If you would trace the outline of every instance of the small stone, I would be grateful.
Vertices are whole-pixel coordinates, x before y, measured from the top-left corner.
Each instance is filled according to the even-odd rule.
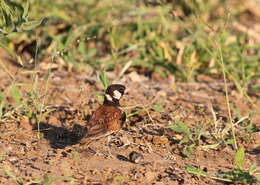
[[[129,161],[130,161],[137,164],[138,163],[142,161],[143,161],[144,158],[142,154],[138,153],[139,152],[132,151],[129,155]]]

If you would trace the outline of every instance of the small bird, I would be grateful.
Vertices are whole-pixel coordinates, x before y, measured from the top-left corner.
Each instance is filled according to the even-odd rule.
[[[86,136],[82,139],[81,143],[83,143],[90,138],[102,136],[105,134],[109,134],[120,130],[122,127],[126,119],[126,113],[121,110],[119,102],[123,95],[125,90],[125,86],[120,84],[113,84],[109,86],[108,87],[105,92],[103,105],[98,108],[92,115],[90,120],[86,126]]]

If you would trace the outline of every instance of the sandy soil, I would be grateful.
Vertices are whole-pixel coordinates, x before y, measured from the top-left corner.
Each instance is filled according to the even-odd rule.
[[[204,149],[207,145],[216,144],[231,138],[231,134],[225,134],[225,129],[228,130],[228,113],[225,98],[224,85],[222,81],[202,76],[198,83],[176,83],[173,76],[163,79],[150,79],[134,72],[130,72],[124,75],[118,82],[123,84],[127,87],[127,91],[121,102],[123,108],[129,115],[124,127],[120,132],[94,141],[87,146],[79,145],[82,127],[86,124],[91,114],[102,102],[102,85],[96,81],[95,72],[87,68],[81,72],[68,72],[61,68],[54,69],[49,73],[40,66],[37,80],[33,79],[34,74],[18,66],[5,64],[9,72],[13,73],[13,80],[4,69],[0,69],[0,89],[6,96],[6,102],[11,105],[5,111],[14,111],[13,115],[0,121],[0,184],[41,184],[48,183],[60,185],[65,184],[145,184],[164,185],[169,184],[173,185],[190,184],[224,184],[211,178],[199,177],[185,172],[185,165],[192,165],[212,174],[219,172],[228,172],[234,168],[233,161],[235,152],[231,145],[225,144],[217,146],[213,149]],[[251,133],[246,132],[243,126],[237,124],[236,129],[238,146],[244,146],[246,153],[246,160],[244,168],[249,168],[254,162],[259,164],[259,153],[260,141],[259,132]],[[260,117],[255,112],[255,108],[245,97],[241,97],[235,90],[234,85],[228,83],[233,118],[237,119],[233,108],[235,104],[242,117],[251,115],[249,122],[260,127]],[[195,136],[200,131],[200,139],[196,139],[191,158],[187,157],[183,152],[183,148],[192,143],[180,144],[183,134],[172,131],[169,126],[175,124],[176,119],[184,122]],[[22,100],[30,101],[21,109],[14,109],[15,105],[11,95],[10,88],[15,82],[21,91]],[[45,105],[41,113],[43,118],[39,124],[34,117],[28,118],[29,110],[35,110],[35,106],[40,106],[40,102]],[[145,158],[140,162],[136,164],[128,160],[131,151],[139,152]],[[256,106],[260,107],[259,93],[251,92],[250,97]],[[110,71],[109,77],[115,80],[116,74]],[[32,89],[34,85],[37,96],[33,96]]]

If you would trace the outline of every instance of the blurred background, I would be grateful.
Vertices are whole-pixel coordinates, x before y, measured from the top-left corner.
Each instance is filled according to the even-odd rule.
[[[0,57],[3,68],[11,63],[23,70],[64,70],[72,72],[87,72],[90,76],[97,71],[112,71],[118,74],[123,68],[125,73],[136,72],[154,80],[161,80],[173,75],[176,81],[188,82],[199,81],[211,81],[223,79],[223,72],[225,72],[228,79],[233,82],[241,95],[249,90],[259,90],[259,83],[260,39],[260,2],[256,0],[245,1],[241,0],[181,0],[120,0],[108,0],[104,1],[98,0],[55,0],[31,0],[29,9],[25,0],[16,0],[11,6],[14,10],[6,21],[2,15]],[[2,0],[1,15],[6,14],[4,5]]]

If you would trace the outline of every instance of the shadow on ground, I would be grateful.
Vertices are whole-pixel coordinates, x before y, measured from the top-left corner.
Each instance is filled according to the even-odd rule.
[[[82,126],[78,124],[75,124],[71,130],[70,130],[66,128],[52,125],[48,123],[42,122],[39,124],[40,126],[40,132],[42,133],[44,138],[49,141],[51,147],[56,149],[59,148],[64,148],[67,146],[71,146],[79,143],[80,140],[86,135],[85,128]],[[34,125],[33,130],[38,130],[38,125],[36,125],[38,124]]]

